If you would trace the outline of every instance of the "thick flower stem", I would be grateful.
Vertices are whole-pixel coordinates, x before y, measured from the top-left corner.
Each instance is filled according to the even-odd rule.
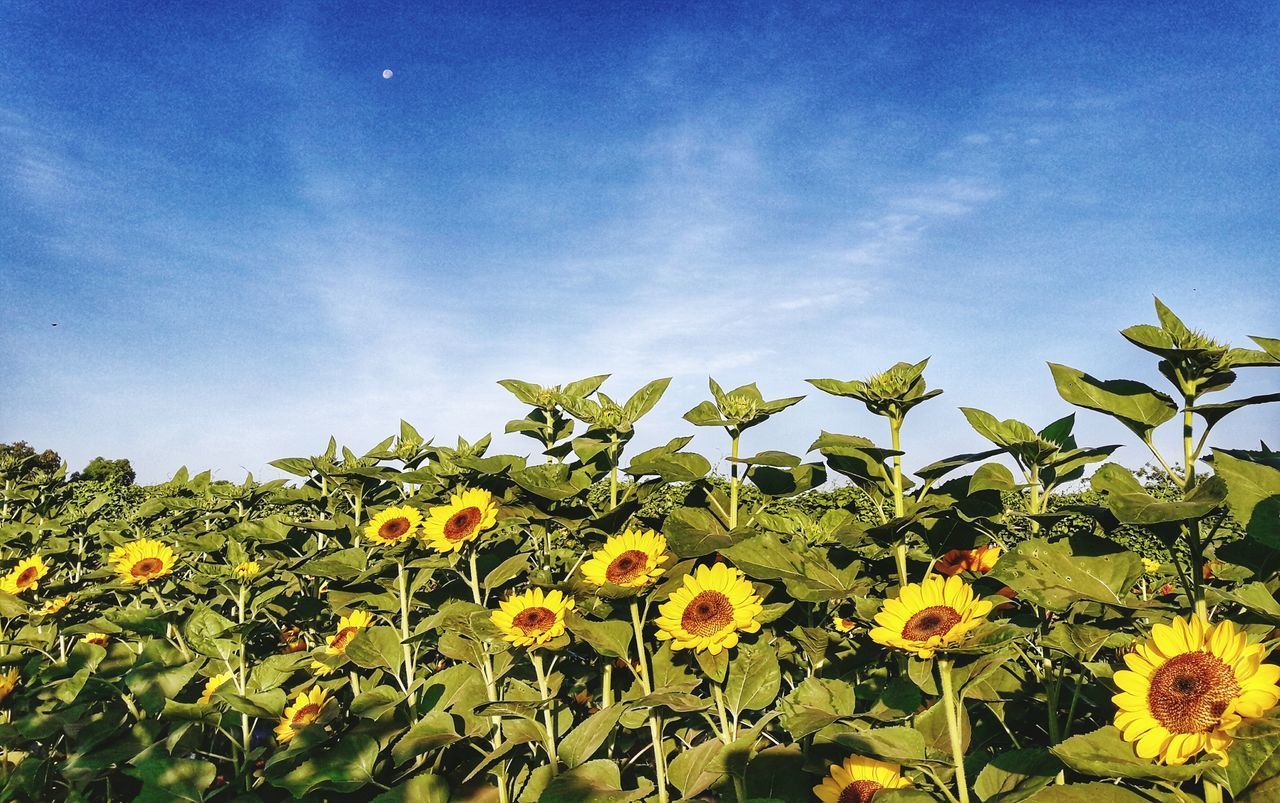
[[[1223,803],[1223,792],[1221,786],[1214,782],[1206,779],[1203,783],[1203,787],[1205,803]]]
[[[546,746],[552,776],[558,773],[558,757],[556,739],[553,702],[542,709],[544,726],[546,733]],[[542,701],[545,706],[551,697],[547,676],[542,656],[537,650],[529,650],[529,656],[534,669]]]
[[[659,803],[667,803],[669,799],[666,782],[666,760],[663,748],[662,731],[662,722],[657,713],[657,708],[650,708],[648,722],[650,729],[657,785]],[[649,668],[649,662],[643,634],[643,622],[638,601],[633,599],[630,604],[630,610],[640,670],[640,680],[643,691],[647,696],[653,692],[652,678]]]
[[[410,708],[415,706],[415,696],[413,691],[414,673],[414,663],[412,647],[408,642],[410,635],[408,613],[409,608],[407,571],[403,558],[397,560],[398,570],[398,580],[400,607],[400,617],[405,679],[405,687]]]
[[[960,803],[969,803],[969,790],[964,765],[964,755],[961,738],[961,721],[952,681],[952,660],[939,658],[937,662],[937,667],[940,680],[942,698],[947,721],[955,773],[955,782]]]
[[[903,493],[901,455],[896,453],[893,457],[893,471],[892,478],[895,518],[901,518],[905,513],[905,505]],[[907,559],[907,543],[903,540],[894,545],[894,554],[899,583],[900,587],[908,584]],[[896,452],[900,451],[900,433],[903,420],[897,416],[890,416],[891,448]]]
[[[731,476],[729,522],[730,531],[737,527],[739,495],[739,465],[737,461],[739,456],[740,434],[735,431],[730,434],[732,438],[731,447],[731,465],[730,472]]]
[[[241,712],[241,725],[242,753],[246,761],[251,747],[251,729],[248,715]],[[239,652],[238,673],[238,692],[243,696],[246,692],[247,679],[246,674],[245,646],[242,639]],[[246,617],[246,587],[242,581],[239,586],[237,602],[237,615],[239,624],[244,625]]]

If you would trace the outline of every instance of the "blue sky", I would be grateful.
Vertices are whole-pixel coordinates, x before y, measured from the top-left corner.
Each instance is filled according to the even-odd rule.
[[[675,376],[671,391],[638,432],[641,445],[693,430],[678,417],[704,397],[708,373],[727,385],[757,380],[768,397],[806,392],[806,376],[861,377],[897,361],[933,356],[928,378],[947,393],[914,412],[904,439],[911,465],[982,445],[956,408],[966,404],[1041,425],[1069,411],[1054,391],[1045,360],[1161,384],[1150,361],[1115,332],[1151,319],[1156,293],[1192,324],[1242,346],[1248,334],[1280,335],[1275,276],[1280,258],[1280,6],[1264,3],[1023,3],[613,4],[357,3],[344,10],[295,3],[127,4],[106,14],[98,4],[0,1],[0,431],[0,438],[56,448],[76,468],[97,454],[132,458],[142,480],[159,480],[184,463],[233,480],[277,457],[317,453],[331,433],[360,452],[393,431],[401,417],[444,440],[496,430],[524,410],[494,382],[508,376],[551,384],[607,371],[618,396],[657,376]],[[851,401],[816,395],[751,433],[747,448],[805,449],[820,429],[882,436],[880,424]],[[1280,432],[1278,413],[1254,408],[1220,425],[1217,443],[1240,446]],[[1081,442],[1131,442],[1118,424],[1081,412]],[[1274,392],[1280,375],[1254,369],[1232,393]],[[704,432],[694,446],[712,457],[724,453],[722,432]],[[1134,465],[1144,456],[1132,447],[1117,456]]]

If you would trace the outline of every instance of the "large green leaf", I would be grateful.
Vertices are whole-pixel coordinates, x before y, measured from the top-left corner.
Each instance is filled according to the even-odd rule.
[[[780,580],[785,584],[790,595],[799,600],[813,602],[847,598],[859,591],[856,566],[841,570],[831,564],[823,552],[816,549],[800,551],[782,543],[775,533],[764,533],[744,540],[720,551],[750,577],[761,580]]]
[[[618,725],[619,719],[629,710],[626,704],[616,704],[601,709],[593,714],[564,736],[558,747],[558,755],[567,767],[573,768],[583,764],[596,752]]]
[[[653,783],[642,779],[639,789],[627,790],[622,789],[620,770],[614,761],[602,759],[589,762],[561,774],[551,781],[538,799],[538,803],[628,803],[645,799],[652,791]]]
[[[1069,403],[1113,416],[1145,441],[1153,429],[1170,420],[1177,414],[1178,407],[1169,396],[1142,383],[1130,380],[1099,380],[1076,369],[1054,363],[1049,364],[1059,394]]]
[[[396,629],[388,626],[375,626],[360,630],[347,646],[346,655],[356,664],[365,668],[385,668],[394,672],[399,670],[403,653],[400,636]]]
[[[270,780],[273,784],[287,790],[296,798],[302,797],[320,786],[344,792],[360,788],[373,780],[373,767],[379,753],[378,744],[372,737],[357,733],[348,733],[331,749],[312,754],[284,777]]]
[[[1123,739],[1119,730],[1112,726],[1106,726],[1093,732],[1072,737],[1051,748],[1053,754],[1071,769],[1093,777],[1156,780],[1180,782],[1196,778],[1206,771],[1218,766],[1215,760],[1192,762],[1182,765],[1163,765],[1138,757],[1132,744]]]
[[[1119,607],[1134,607],[1129,593],[1145,571],[1139,556],[1111,542],[1081,533],[1066,539],[1051,542],[1045,539],[1031,539],[1016,546],[1003,556],[989,575],[1014,589],[1022,597],[1052,611],[1064,611],[1073,604],[1083,601],[1100,602]]]
[[[1233,516],[1245,526],[1246,533],[1252,538],[1273,548],[1280,548],[1280,470],[1258,462],[1251,462],[1235,457],[1220,450],[1215,450],[1212,463],[1216,475],[1226,481],[1226,503]]]
[[[744,711],[761,710],[773,703],[781,687],[781,672],[777,656],[776,647],[762,640],[752,643],[741,643],[729,665],[724,687],[724,699],[727,707],[735,716]]]

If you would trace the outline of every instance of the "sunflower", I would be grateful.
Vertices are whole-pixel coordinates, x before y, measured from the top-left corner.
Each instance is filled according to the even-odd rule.
[[[374,516],[365,528],[364,533],[368,539],[387,546],[404,542],[415,534],[422,523],[422,515],[416,508],[407,505],[384,509]]]
[[[850,756],[840,765],[832,765],[829,775],[825,777],[820,785],[813,787],[813,792],[821,803],[869,803],[879,790],[911,787],[911,781],[901,776],[901,766],[869,758]]]
[[[541,588],[535,588],[501,601],[499,609],[491,614],[492,623],[501,630],[505,640],[516,646],[537,647],[565,633],[565,614],[575,606],[575,600],[564,596],[559,589],[545,593]]]
[[[370,626],[374,621],[372,615],[364,611],[357,610],[346,616],[341,617],[335,635],[328,639],[326,651],[331,655],[344,655],[346,647],[360,630]],[[319,661],[313,661],[311,669],[319,674],[325,674],[331,671],[330,667]]]
[[[41,556],[35,555],[19,562],[7,576],[0,580],[0,590],[10,594],[17,595],[37,588],[39,580],[48,573],[48,569]]]
[[[1148,640],[1123,657],[1129,669],[1116,671],[1114,681],[1121,691],[1112,698],[1118,709],[1114,722],[1126,741],[1134,742],[1137,756],[1167,764],[1181,764],[1202,751],[1217,755],[1225,764],[1227,747],[1232,743],[1232,732],[1246,720],[1260,717],[1280,701],[1280,666],[1262,663],[1265,651],[1261,644],[1249,644],[1245,633],[1226,620],[1212,626],[1196,614],[1188,620],[1177,616],[1170,625],[1156,624]]]
[[[582,573],[586,580],[598,587],[607,583],[628,588],[642,588],[653,584],[665,570],[661,565],[669,559],[666,538],[651,530],[638,530],[628,529],[624,534],[609,537],[606,542],[582,567]]]
[[[0,703],[9,696],[16,687],[20,678],[19,669],[13,668],[5,673],[0,673]]]
[[[63,596],[50,599],[45,604],[38,612],[44,615],[50,615],[58,613],[69,604],[73,598],[73,594],[68,594]]]
[[[248,580],[253,578],[259,574],[260,570],[260,565],[255,561],[250,561],[238,564],[233,569],[233,574],[238,578],[242,580]]]
[[[94,632],[90,633],[86,633],[83,639],[85,643],[96,645],[105,648],[109,641],[109,637],[107,634],[98,632]]]
[[[449,504],[431,508],[423,530],[429,545],[440,552],[450,552],[460,550],[463,545],[494,525],[497,517],[498,506],[489,491],[481,489],[473,489],[452,493]]]
[[[710,567],[700,565],[694,573],[683,577],[683,584],[660,607],[656,623],[658,640],[671,640],[672,650],[691,649],[699,652],[708,651],[714,656],[737,645],[740,632],[753,633],[761,629],[757,618],[763,610],[761,597],[755,593],[754,587],[739,570],[718,563]]]
[[[853,619],[842,617],[838,612],[833,615],[833,624],[835,628],[839,633],[846,634],[852,632],[855,628],[857,623]]]
[[[930,575],[923,583],[903,585],[896,599],[887,599],[874,618],[878,626],[871,629],[869,635],[876,643],[914,653],[922,659],[931,658],[939,650],[960,644],[969,632],[981,624],[992,607],[990,602],[975,599],[972,588],[956,575],[944,579],[938,575]]]
[[[208,679],[198,702],[204,704],[210,703],[217,689],[233,677],[231,672],[223,672]]]
[[[1143,557],[1142,561],[1144,572],[1148,574],[1155,574],[1160,571],[1162,564],[1158,561]]]
[[[963,571],[968,571],[980,574],[987,574],[996,564],[1001,554],[1001,547],[997,545],[986,545],[977,548],[964,550],[954,549],[949,551],[939,558],[935,565],[935,570],[946,576],[952,576]]]
[[[326,691],[317,687],[308,692],[300,692],[292,705],[287,707],[279,723],[274,731],[279,742],[285,744],[292,740],[296,734],[315,722],[320,716],[330,699]]]
[[[168,546],[154,539],[142,539],[115,548],[110,556],[110,560],[123,582],[132,585],[146,584],[171,572],[176,562],[175,552]]]

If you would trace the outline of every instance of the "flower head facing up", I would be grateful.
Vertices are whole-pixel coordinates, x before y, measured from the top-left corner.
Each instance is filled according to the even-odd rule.
[[[0,703],[11,694],[18,684],[20,677],[19,669],[12,668],[5,672],[0,674]]]
[[[260,572],[260,565],[255,561],[248,561],[236,565],[233,569],[233,573],[239,580],[248,580],[257,576]]]
[[[610,584],[627,588],[642,588],[652,585],[665,571],[662,565],[669,560],[666,538],[651,530],[628,530],[622,534],[613,536],[582,565],[582,574],[587,581],[597,586]]]
[[[738,645],[739,633],[754,633],[760,629],[759,617],[763,609],[762,600],[753,586],[739,570],[717,562],[714,566],[702,566],[683,578],[683,583],[659,609],[657,639],[671,641],[672,650],[691,649],[698,652],[707,651],[714,655]]]
[[[109,558],[121,580],[128,585],[143,585],[171,573],[176,562],[175,552],[164,543],[151,539],[141,539],[130,543],[116,547]]]
[[[86,643],[91,644],[105,648],[109,642],[109,637],[106,633],[94,632],[85,634],[83,641]]]
[[[971,587],[956,575],[945,579],[938,575],[931,575],[922,583],[903,586],[897,599],[887,599],[875,619],[878,626],[871,629],[869,634],[873,641],[888,647],[905,650],[925,659],[933,657],[937,651],[961,644],[972,630],[984,622],[992,607],[990,603],[975,598]]]
[[[1247,635],[1227,620],[1211,626],[1197,614],[1188,619],[1176,617],[1170,625],[1155,624],[1148,640],[1123,657],[1128,669],[1115,672],[1114,681],[1121,691],[1112,698],[1118,709],[1114,722],[1126,741],[1133,742],[1138,756],[1171,765],[1182,764],[1202,751],[1219,756],[1224,762],[1233,731],[1246,720],[1260,717],[1280,701],[1280,666],[1262,663],[1266,651],[1261,644],[1248,644]]]
[[[204,704],[210,703],[217,689],[233,677],[231,672],[223,672],[208,679],[204,687],[198,702]]]
[[[496,524],[498,507],[489,491],[480,489],[458,491],[451,495],[450,502],[430,509],[423,531],[429,546],[438,551],[447,553],[457,551]]]
[[[48,568],[41,556],[35,555],[22,560],[11,570],[9,574],[0,580],[0,591],[15,595],[19,595],[28,591],[37,589],[39,581],[48,573]]]
[[[859,756],[851,756],[841,764],[832,766],[830,772],[818,786],[813,787],[813,792],[821,803],[869,803],[880,789],[895,789],[910,787],[912,782],[901,776],[901,766]]]
[[[499,609],[491,614],[492,623],[502,632],[503,639],[516,646],[531,647],[540,646],[564,634],[566,613],[575,607],[575,600],[564,596],[560,590],[545,592],[540,587],[514,595],[500,602]]]
[[[972,549],[953,549],[944,554],[935,565],[935,570],[948,577],[967,571],[979,574],[986,574],[994,568],[1001,554],[1001,547],[997,545],[986,545]]]
[[[408,505],[387,508],[376,514],[365,527],[364,534],[369,540],[385,545],[393,545],[405,542],[416,534],[423,521],[421,513],[414,507]]]
[[[287,744],[300,732],[315,722],[323,712],[330,699],[327,692],[317,687],[308,692],[299,693],[293,703],[285,709],[283,716],[274,731],[280,744]]]

